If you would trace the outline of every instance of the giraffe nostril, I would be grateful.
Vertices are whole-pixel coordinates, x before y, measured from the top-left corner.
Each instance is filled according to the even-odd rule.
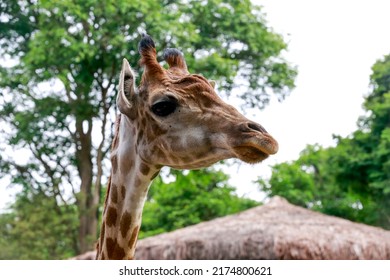
[[[252,130],[258,131],[263,133],[267,133],[267,131],[260,125],[256,123],[249,123],[247,124],[248,128],[250,128]]]

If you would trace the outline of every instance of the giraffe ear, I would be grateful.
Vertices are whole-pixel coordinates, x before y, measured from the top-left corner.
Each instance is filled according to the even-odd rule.
[[[211,85],[214,89],[216,84],[215,80],[209,80],[210,85]]]
[[[132,119],[136,118],[136,104],[137,98],[135,84],[135,75],[126,59],[123,59],[122,68],[119,81],[119,92],[117,98],[117,106],[120,112],[126,115]]]

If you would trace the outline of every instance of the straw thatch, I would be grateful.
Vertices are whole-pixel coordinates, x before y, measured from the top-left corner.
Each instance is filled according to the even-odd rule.
[[[390,232],[382,229],[352,222],[344,219],[328,216],[289,204],[284,198],[274,197],[269,203],[237,214],[224,217],[153,237],[147,238],[138,242],[136,254],[136,259],[390,259]],[[95,258],[93,253],[88,253],[75,258],[78,259]]]

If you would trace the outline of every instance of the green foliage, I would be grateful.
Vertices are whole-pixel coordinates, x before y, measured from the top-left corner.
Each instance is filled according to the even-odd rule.
[[[342,217],[357,221],[379,226],[389,229],[390,225],[390,55],[379,61],[373,66],[373,73],[371,77],[372,92],[367,97],[364,105],[368,112],[367,116],[359,118],[359,129],[348,138],[336,137],[337,145],[326,149],[318,146],[308,146],[301,154],[299,159],[291,163],[284,163],[273,166],[273,173],[269,182],[259,181],[262,189],[270,195],[282,195],[293,203],[318,210],[325,213]]]
[[[145,205],[143,216],[143,221],[140,234],[141,238],[173,230],[225,215],[236,213],[257,205],[258,203],[249,199],[239,197],[234,193],[235,189],[227,184],[228,176],[220,171],[210,169],[191,171],[186,175],[178,171],[171,171],[177,180],[167,184],[159,177],[157,177],[150,189],[149,197]]]
[[[259,180],[259,184],[260,184],[263,191],[270,195],[277,194],[284,197],[288,198],[290,202],[296,205],[307,207],[307,203],[313,201],[313,192],[315,187],[315,183],[311,174],[305,172],[302,168],[298,163],[294,162],[295,163],[283,163],[273,166],[273,174],[271,179],[269,183],[263,180]]]
[[[0,259],[63,259],[71,257],[75,255],[77,251],[77,230],[78,224],[76,207],[59,206],[54,199],[38,195],[29,198],[23,195],[19,195],[16,201],[8,212],[0,214],[0,252]]]

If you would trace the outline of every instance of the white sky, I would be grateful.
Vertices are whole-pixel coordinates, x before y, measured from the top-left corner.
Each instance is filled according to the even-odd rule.
[[[288,50],[284,55],[287,60],[298,67],[298,76],[296,80],[296,88],[283,103],[274,102],[263,111],[250,118],[262,124],[279,142],[280,148],[279,153],[259,165],[242,164],[228,169],[232,184],[237,187],[239,194],[259,199],[263,196],[251,182],[259,176],[270,177],[270,165],[298,158],[299,154],[307,144],[317,143],[327,146],[333,145],[332,134],[346,136],[355,130],[358,117],[363,114],[362,105],[364,95],[368,93],[370,70],[375,61],[390,52],[390,1],[368,0],[363,1],[333,0],[319,0],[315,1],[305,0],[253,0],[253,2],[262,5],[269,25],[278,33],[282,34],[289,45]],[[0,186],[0,210],[9,201],[10,193]]]

